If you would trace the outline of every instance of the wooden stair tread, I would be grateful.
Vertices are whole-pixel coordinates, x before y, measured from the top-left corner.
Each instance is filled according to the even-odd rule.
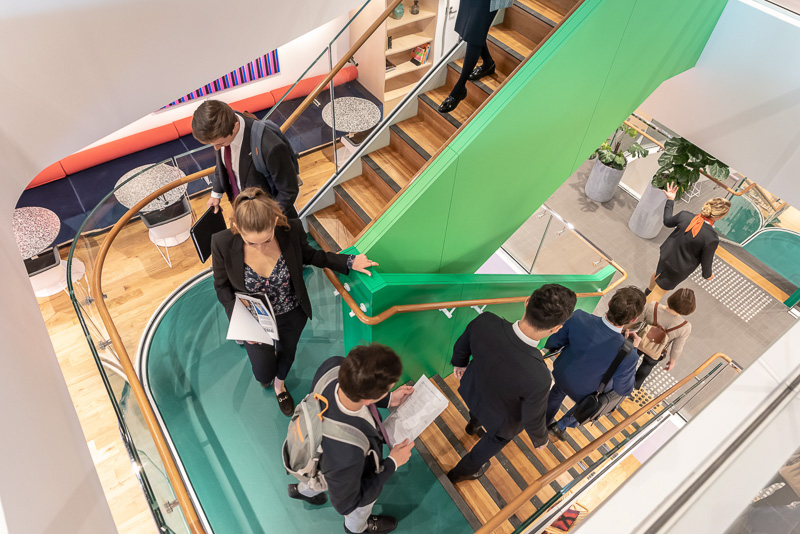
[[[488,35],[495,38],[495,39],[514,51],[523,59],[529,56],[537,44],[504,24],[491,27]]]
[[[321,149],[311,151],[299,157],[298,160],[300,170],[299,175],[303,182],[296,200],[295,206],[298,211],[304,207],[316,193],[330,178],[335,172],[335,164],[333,158],[331,147],[329,146]]]
[[[308,217],[309,231],[323,249],[335,252],[338,252],[350,246],[353,242],[355,237],[358,233],[358,229],[354,227],[347,217],[338,206],[334,205],[325,208],[314,213]]]
[[[385,198],[366,176],[361,175],[357,177],[346,181],[336,187],[341,187],[365,214],[368,218],[367,223],[379,215],[390,199]]]
[[[562,1],[562,6],[551,0],[516,0],[516,3],[521,4],[542,15],[551,21],[557,24],[565,17],[571,7],[564,7],[568,4]]]
[[[421,147],[428,156],[424,159],[428,159],[438,152],[441,147],[445,142],[448,139],[440,133],[437,128],[434,128],[420,116],[416,116],[402,121],[396,125],[401,129],[415,142]]]
[[[387,146],[369,154],[370,158],[384,171],[402,188],[409,183],[416,174],[417,170],[399,154],[397,150],[392,147]]]
[[[465,99],[459,103],[455,110],[452,111],[449,115],[456,119],[460,126],[469,120],[476,110],[476,107],[471,104]],[[425,93],[436,106],[440,105],[449,95],[451,87],[446,86],[442,86]]]
[[[484,85],[491,90],[492,93],[496,91],[500,86],[507,76],[507,74],[503,73],[496,69],[492,75],[486,76],[480,79],[475,82],[469,82],[474,83],[478,82]],[[462,58],[454,62],[458,65],[459,69],[463,68],[464,59]]]

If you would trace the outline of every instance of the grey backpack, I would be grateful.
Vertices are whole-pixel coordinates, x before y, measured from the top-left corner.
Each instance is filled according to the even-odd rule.
[[[329,402],[336,402],[335,399],[328,400],[321,393],[338,377],[339,365],[324,373],[313,390],[296,406],[282,450],[283,461],[286,471],[315,491],[326,491],[327,484],[319,468],[319,464],[322,451],[321,443],[323,436],[360,448],[365,456],[371,451],[369,441],[363,433],[353,426],[323,417]]]

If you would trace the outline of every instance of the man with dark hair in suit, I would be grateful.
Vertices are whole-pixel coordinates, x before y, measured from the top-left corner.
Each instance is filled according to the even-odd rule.
[[[299,192],[298,178],[291,149],[283,134],[278,134],[269,128],[264,129],[261,146],[261,154],[251,154],[251,130],[254,119],[237,113],[226,103],[215,100],[205,100],[194,113],[192,123],[192,134],[199,142],[213,146],[216,152],[216,169],[212,179],[212,192],[207,204],[217,210],[224,193],[231,203],[240,192],[249,187],[258,187],[271,195],[278,202],[287,218],[298,218],[294,205]],[[253,157],[262,157],[269,176],[259,173],[253,161]]]
[[[633,336],[633,348],[619,365],[605,391],[614,391],[624,398],[633,391],[638,357],[637,349],[640,339],[634,332],[624,332],[623,328],[638,321],[644,309],[646,296],[639,288],[625,287],[616,291],[610,300],[607,315],[600,317],[577,310],[558,332],[547,340],[545,348],[562,351],[553,364],[553,375],[555,382],[549,396],[547,408],[548,431],[560,440],[566,440],[566,428],[579,426],[573,415],[574,406],[557,422],[553,421],[565,396],[569,396],[575,403],[597,391],[607,370],[621,349],[627,335]]]
[[[540,449],[548,444],[545,414],[547,397],[551,383],[551,375],[537,346],[540,340],[557,332],[572,313],[576,304],[576,294],[571,290],[557,284],[547,284],[536,290],[525,302],[525,312],[522,319],[514,323],[488,312],[481,314],[469,324],[454,346],[452,361],[454,372],[461,382],[458,390],[470,410],[470,419],[464,431],[474,436],[482,425],[486,432],[472,449],[446,476],[454,483],[479,478],[489,467],[491,458],[497,453],[524,428],[535,446]]]

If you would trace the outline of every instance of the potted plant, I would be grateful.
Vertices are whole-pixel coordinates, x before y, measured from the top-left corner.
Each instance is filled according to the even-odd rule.
[[[730,174],[730,167],[683,138],[671,138],[666,141],[664,150],[658,160],[660,167],[653,177],[651,184],[644,192],[629,222],[629,228],[638,236],[649,239],[655,237],[662,228],[663,210],[666,198],[662,191],[668,184],[676,184],[678,188],[676,200],[681,198],[700,179],[702,170],[717,180],[725,180]]]
[[[616,129],[611,139],[606,141],[591,155],[589,159],[597,159],[591,171],[585,187],[585,193],[589,198],[598,202],[607,202],[612,198],[618,186],[628,162],[626,154],[633,158],[647,156],[647,151],[635,142],[626,149],[620,149],[626,134],[632,138],[636,137],[637,131],[633,128],[623,125]]]

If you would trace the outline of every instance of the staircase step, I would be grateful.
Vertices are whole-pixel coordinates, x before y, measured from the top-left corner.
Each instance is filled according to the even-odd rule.
[[[355,237],[359,232],[358,228],[353,226],[346,215],[336,204],[325,208],[314,213],[307,218],[310,233],[324,250],[334,252],[338,252],[350,246],[354,241]]]
[[[411,155],[406,153],[414,151],[400,139],[392,135],[390,145],[370,153],[369,158],[375,165],[389,176],[393,182],[401,188],[405,187],[414,177],[424,163],[416,152]]]
[[[390,199],[401,190],[401,186],[385,171],[374,161],[370,155],[366,155],[361,157],[363,174],[369,178],[373,184],[381,193],[384,197]]]
[[[335,167],[331,147],[327,146],[320,149],[313,150],[302,155],[298,159],[300,174],[303,184],[300,188],[299,194],[295,204],[297,210],[302,209],[314,195],[330,178],[335,172]]]
[[[488,39],[492,40],[494,43],[504,49],[518,60],[521,61],[528,57],[536,46],[535,42],[512,28],[505,23],[490,28]]]
[[[368,177],[362,175],[346,181],[334,187],[337,203],[344,212],[351,216],[351,220],[355,220],[360,231],[375,218],[379,216],[389,199],[383,197],[380,191],[373,185]]]
[[[497,39],[490,33],[487,37],[487,45],[491,55],[496,65],[496,69],[504,74],[504,78],[510,75],[514,71],[524,58]],[[490,87],[492,87],[485,78],[480,81]],[[459,63],[463,64],[463,60]]]
[[[513,5],[512,7],[505,10],[504,21],[502,25],[507,27],[523,36],[528,40],[536,44],[540,43],[553,29],[553,25],[541,20],[533,14],[519,6]]]
[[[538,14],[543,21],[551,23],[553,26],[561,22],[566,15],[579,0],[516,0],[515,4],[525,7]]]
[[[472,105],[467,99],[459,103],[457,107],[451,113],[442,114],[450,123],[457,127],[459,127],[469,119],[475,112],[476,106]],[[438,107],[449,95],[452,84],[447,84],[427,92],[423,95],[430,101],[432,106],[438,111]]]
[[[473,85],[481,90],[486,95],[491,95],[497,90],[502,82],[507,76],[498,70],[497,65],[494,73],[477,80],[469,81],[467,86]],[[462,58],[449,64],[449,67],[454,70],[456,74],[460,76],[463,68],[464,59]],[[487,97],[485,97],[479,101],[481,103]]]
[[[436,153],[444,141],[441,137],[431,130],[423,118],[416,116],[391,126],[389,129],[407,144],[425,161],[431,160],[432,155]]]
[[[447,113],[440,113],[438,110],[438,105],[433,102],[428,95],[423,94],[418,96],[418,116],[422,118],[425,122],[429,124],[431,128],[435,129],[439,135],[445,139],[449,139],[459,127],[457,121],[450,120]]]

